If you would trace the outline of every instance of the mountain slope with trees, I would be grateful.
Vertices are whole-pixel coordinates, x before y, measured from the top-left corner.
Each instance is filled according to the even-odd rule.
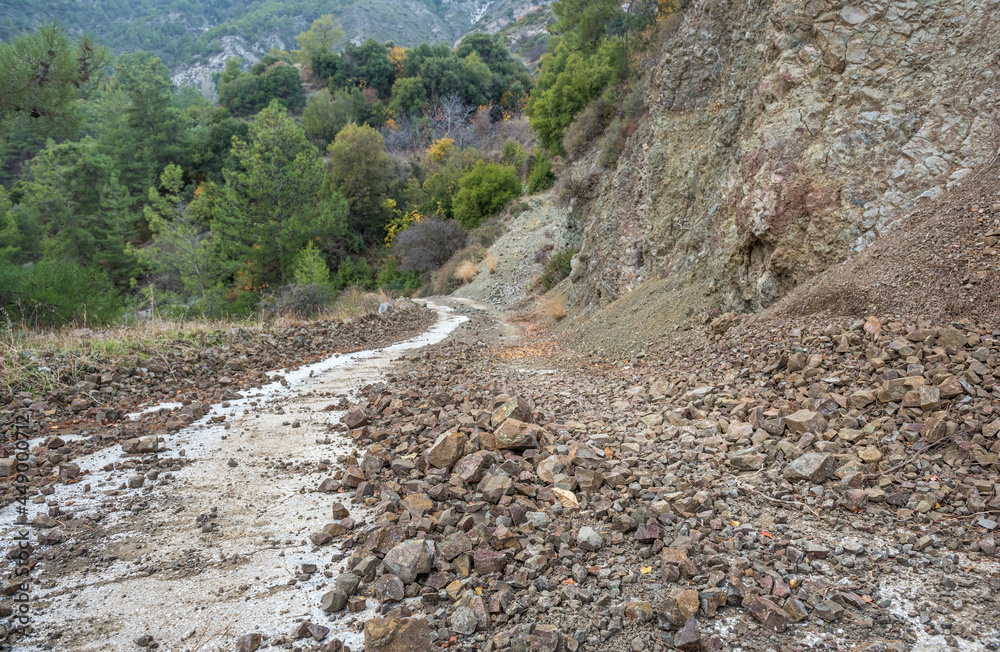
[[[322,308],[335,291],[350,287],[414,291],[431,271],[409,243],[429,241],[445,259],[477,236],[471,233],[522,193],[535,159],[527,155],[534,145],[523,111],[532,83],[527,70],[498,37],[477,33],[464,38],[457,48],[425,44],[409,49],[372,40],[339,46],[344,33],[332,16],[326,14],[297,36],[297,51],[272,50],[247,71],[237,58],[226,62],[216,107],[193,88],[175,86],[163,61],[149,53],[123,54],[112,60],[106,51],[85,39],[74,42],[56,25],[0,45],[0,60],[16,62],[3,72],[3,87],[11,89],[0,108],[0,164],[0,306],[9,320],[52,325],[83,319],[105,321],[128,317],[145,306],[182,316],[240,314],[263,310],[311,313]],[[59,48],[55,58],[45,52],[50,46]],[[394,243],[396,234],[414,232]]]
[[[0,19],[0,40],[7,40],[56,20],[74,35],[86,34],[119,53],[145,51],[155,54],[171,70],[176,82],[201,86],[206,75],[221,70],[227,57],[238,56],[252,64],[272,48],[292,49],[296,36],[322,15],[333,14],[344,27],[347,39],[358,44],[369,38],[410,47],[426,42],[452,45],[472,31],[494,32],[515,22],[537,5],[548,5],[550,0],[535,2],[527,0],[406,0],[397,3],[384,0],[212,0],[196,3],[183,0],[120,2],[116,0],[96,0],[87,3],[76,0],[55,0],[41,4],[24,0],[9,0]]]

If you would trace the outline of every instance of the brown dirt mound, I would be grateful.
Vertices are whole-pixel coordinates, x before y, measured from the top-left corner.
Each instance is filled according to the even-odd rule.
[[[996,323],[1000,318],[1000,185],[995,167],[983,169],[978,179],[907,216],[903,224],[858,254],[798,287],[764,313],[776,317],[793,317],[825,312],[831,315],[860,317],[870,314],[895,314],[903,318],[970,319]]]

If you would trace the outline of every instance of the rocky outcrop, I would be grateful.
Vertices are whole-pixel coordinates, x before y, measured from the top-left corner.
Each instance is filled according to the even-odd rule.
[[[614,169],[602,173],[594,198],[574,204],[574,218],[583,225],[581,250],[574,262],[572,298],[579,304],[603,304],[614,300],[649,278],[666,277],[678,286],[703,280],[721,307],[745,312],[768,306],[804,280],[861,249],[905,219],[912,210],[953,190],[995,156],[997,48],[997,0],[927,2],[910,0],[845,3],[831,0],[722,3],[699,0],[688,5],[643,84],[648,115],[629,139]],[[582,178],[599,169],[596,154],[579,161],[572,173]]]

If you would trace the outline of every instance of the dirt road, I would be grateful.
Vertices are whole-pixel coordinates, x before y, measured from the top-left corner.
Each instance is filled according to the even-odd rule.
[[[78,484],[61,485],[41,503],[29,504],[28,519],[58,506],[54,531],[63,534],[62,548],[72,554],[55,556],[39,546],[29,613],[35,634],[16,643],[19,650],[134,650],[139,640],[167,650],[233,650],[238,636],[250,632],[287,633],[297,620],[330,621],[320,608],[320,598],[336,565],[328,550],[314,547],[307,537],[330,519],[330,500],[318,500],[315,488],[337,468],[337,459],[353,452],[348,437],[332,429],[344,412],[328,409],[364,385],[377,381],[395,357],[445,339],[465,318],[444,305],[431,303],[439,320],[422,336],[386,348],[340,356],[302,368],[240,400],[220,405],[191,427],[164,437],[156,454],[126,456],[118,445],[75,461],[90,474]],[[366,615],[362,613],[338,622],[332,634],[357,647],[359,636],[351,626]],[[0,537],[13,540],[18,529],[14,505],[0,512]],[[364,522],[364,510],[350,504],[346,493],[343,501],[358,524]],[[60,527],[68,522],[90,525]]]
[[[603,650],[935,652],[1000,650],[997,624],[1000,415],[994,408],[999,333],[971,324],[936,326],[887,322],[884,334],[874,320],[841,325],[821,321],[782,323],[770,328],[762,351],[759,326],[732,327],[723,339],[694,334],[627,360],[581,353],[553,335],[465,300],[445,299],[433,330],[402,345],[328,360],[285,377],[164,440],[158,454],[124,456],[120,445],[81,461],[88,475],[29,506],[45,544],[35,548],[31,612],[37,633],[17,650],[134,650],[138,643],[173,651],[236,650],[239,637],[259,632],[263,649],[337,650],[334,640],[361,649],[365,621],[376,650],[551,651]],[[343,581],[352,583],[327,614],[320,601]],[[332,525],[339,529],[317,548],[311,538]],[[321,643],[292,634],[309,622]],[[4,536],[13,537],[13,511],[3,511]],[[316,492],[332,476],[344,492]],[[356,492],[371,511],[349,502]]]

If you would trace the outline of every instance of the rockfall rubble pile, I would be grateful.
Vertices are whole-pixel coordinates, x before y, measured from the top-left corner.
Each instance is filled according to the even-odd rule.
[[[392,651],[446,648],[486,650],[795,650],[806,649],[907,650],[919,641],[930,649],[999,649],[997,624],[1000,419],[1000,333],[973,323],[908,323],[887,318],[828,323],[728,322],[713,333],[698,334],[617,364],[592,356],[486,344],[484,317],[478,317],[463,340],[445,342],[403,362],[385,382],[367,386],[341,425],[358,449],[319,490],[333,493],[331,521],[312,536],[314,544],[343,550],[348,562],[323,599],[328,612],[362,608],[355,596],[374,596],[382,616],[365,624],[366,649]],[[337,496],[346,492],[373,510],[358,521],[348,517]]]

